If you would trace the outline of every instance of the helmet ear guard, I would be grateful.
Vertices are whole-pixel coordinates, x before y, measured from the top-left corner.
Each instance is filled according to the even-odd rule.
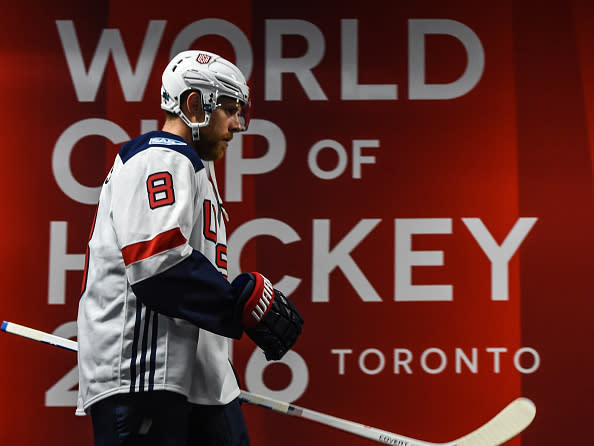
[[[237,100],[242,105],[239,118],[242,132],[247,129],[249,122],[250,100],[249,101],[250,91],[244,76],[238,68],[230,62],[216,54],[198,50],[188,50],[180,53],[169,62],[162,75],[161,102],[161,108],[180,117],[185,124],[192,130],[193,141],[199,140],[199,128],[208,125],[211,114],[218,105],[218,96],[226,96]],[[195,123],[191,122],[181,109],[181,103],[182,95],[187,91],[196,91],[200,93],[205,118],[203,122]]]

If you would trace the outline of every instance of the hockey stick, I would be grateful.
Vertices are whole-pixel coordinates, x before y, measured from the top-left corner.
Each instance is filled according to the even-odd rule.
[[[522,397],[518,398],[509,404],[493,418],[474,431],[456,440],[444,443],[435,443],[422,441],[336,417],[242,390],[239,398],[245,402],[272,410],[281,413],[306,419],[385,444],[400,446],[498,446],[520,433],[531,423],[535,416],[535,406],[531,400]],[[11,322],[4,321],[0,327],[2,331],[49,344],[73,351],[78,351],[77,342]]]

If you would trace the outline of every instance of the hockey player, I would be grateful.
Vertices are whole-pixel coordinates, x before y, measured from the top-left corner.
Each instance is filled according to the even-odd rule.
[[[239,389],[228,355],[228,338],[240,339],[244,331],[262,349],[269,360],[279,359],[292,347],[300,333],[303,321],[296,308],[260,273],[243,273],[230,283],[227,279],[225,212],[216,184],[212,162],[222,158],[234,133],[246,130],[249,116],[249,91],[244,76],[234,65],[217,55],[206,51],[184,51],[172,59],[162,75],[161,104],[167,115],[162,131],[149,132],[123,145],[103,186],[87,252],[84,283],[78,311],[79,391],[77,414],[91,413],[95,445],[248,445],[249,439],[238,401]]]

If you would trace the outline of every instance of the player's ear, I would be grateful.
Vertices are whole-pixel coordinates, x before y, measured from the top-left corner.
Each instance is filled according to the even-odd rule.
[[[201,95],[197,92],[193,91],[188,94],[185,102],[188,112],[188,117],[192,120],[196,122],[204,122],[205,116],[202,104]]]

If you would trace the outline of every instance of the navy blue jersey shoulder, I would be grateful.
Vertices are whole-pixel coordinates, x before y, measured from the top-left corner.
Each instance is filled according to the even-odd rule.
[[[160,131],[152,131],[137,137],[131,140],[122,146],[119,153],[123,163],[125,163],[135,155],[152,147],[164,147],[177,152],[187,157],[192,163],[196,172],[204,168],[204,165],[194,149],[181,137],[168,132]]]

